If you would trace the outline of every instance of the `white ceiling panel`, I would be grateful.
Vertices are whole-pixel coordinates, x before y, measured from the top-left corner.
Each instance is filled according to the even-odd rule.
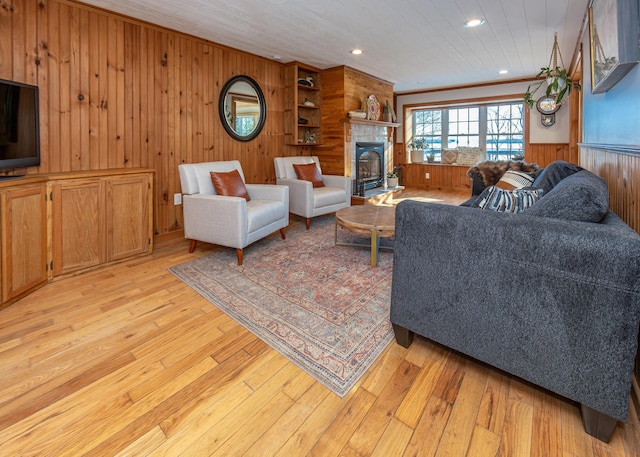
[[[322,69],[346,65],[392,82],[396,92],[402,92],[533,77],[549,60],[555,31],[557,32],[564,64],[570,65],[582,22],[589,0],[323,0],[310,1],[290,0],[180,0],[84,0],[84,2],[268,58],[278,54],[283,62],[298,60]],[[463,28],[464,21],[479,16],[487,19],[484,25],[474,29]],[[357,46],[365,50],[362,56],[353,56],[348,52]],[[502,68],[510,72],[506,75],[497,74]]]

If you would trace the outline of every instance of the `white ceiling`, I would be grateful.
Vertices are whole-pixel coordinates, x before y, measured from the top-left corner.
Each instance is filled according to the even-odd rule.
[[[589,0],[241,0],[82,0],[87,3],[271,59],[278,55],[283,63],[295,60],[324,69],[342,65],[350,66],[393,83],[395,92],[439,88],[533,77],[543,65],[547,67],[556,31],[565,67],[570,65]],[[473,29],[463,27],[464,22],[477,16],[487,19],[484,25]],[[348,52],[355,47],[364,49],[362,56],[353,56]],[[497,74],[502,68],[510,72],[505,75]]]

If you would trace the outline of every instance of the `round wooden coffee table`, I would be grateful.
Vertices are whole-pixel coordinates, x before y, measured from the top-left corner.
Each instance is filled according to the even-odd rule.
[[[351,206],[337,211],[335,217],[335,245],[346,246],[359,246],[371,248],[371,266],[377,266],[377,259],[379,248],[379,238],[391,238],[395,236],[395,206],[362,205],[360,206]],[[337,234],[339,226],[354,234],[370,237],[371,241],[369,245],[353,243],[339,243]]]

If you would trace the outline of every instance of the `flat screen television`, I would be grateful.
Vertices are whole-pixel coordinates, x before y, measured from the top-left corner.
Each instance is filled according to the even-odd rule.
[[[6,170],[40,165],[38,87],[30,85],[0,79],[0,170]]]

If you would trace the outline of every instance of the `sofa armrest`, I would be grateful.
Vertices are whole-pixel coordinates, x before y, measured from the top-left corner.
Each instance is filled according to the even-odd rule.
[[[602,224],[578,222],[405,200],[396,209],[396,235],[391,306],[391,322],[581,403],[619,420],[626,421],[631,377],[638,340],[638,324],[640,320],[640,238],[635,232]]]

